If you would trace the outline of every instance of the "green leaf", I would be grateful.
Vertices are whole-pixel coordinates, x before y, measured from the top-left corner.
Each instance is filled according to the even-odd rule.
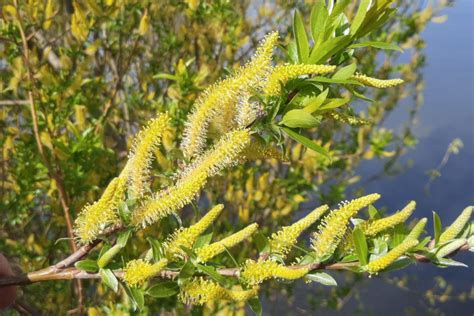
[[[153,238],[149,237],[146,238],[151,247],[152,255],[154,261],[157,262],[163,257],[162,248],[161,242]]]
[[[116,245],[121,246],[119,247],[124,248],[126,245],[128,240],[131,235],[132,230],[131,229],[127,229],[119,234],[117,240]]]
[[[118,206],[118,210],[120,218],[125,222],[125,223],[129,221],[131,213],[128,206],[126,202],[122,201]]]
[[[309,113],[312,113],[316,111],[322,104],[326,99],[329,91],[329,89],[325,89],[325,90],[321,92],[318,96],[310,99],[304,104],[304,106],[303,110]]]
[[[439,265],[446,266],[453,266],[469,268],[467,267],[469,266],[461,262],[454,260],[450,258],[438,258],[438,261]]]
[[[372,205],[369,205],[368,209],[368,213],[371,219],[377,219],[381,218],[381,216],[377,209]]]
[[[306,280],[317,282],[324,285],[331,286],[337,286],[337,283],[335,279],[330,275],[324,272],[312,272],[314,273],[307,274],[305,277]]]
[[[354,48],[371,47],[378,48],[386,50],[393,50],[401,52],[403,52],[403,50],[398,46],[394,44],[385,42],[375,41],[365,41],[367,42],[363,42],[350,45],[349,48]]]
[[[196,241],[193,246],[193,249],[197,249],[209,244],[212,239],[213,234],[212,230],[211,232],[204,234],[198,237]]]
[[[146,294],[152,297],[157,298],[163,298],[172,296],[178,293],[179,291],[179,287],[176,282],[170,281],[163,281],[156,284],[155,284],[146,291]]]
[[[96,272],[100,269],[99,268],[96,261],[94,260],[89,259],[85,259],[85,260],[78,261],[74,264],[77,269],[82,270],[88,272]]]
[[[264,253],[269,252],[269,245],[268,238],[260,232],[256,232],[253,236],[253,239],[256,245],[259,252],[260,253]]]
[[[306,111],[302,109],[294,109],[296,110],[291,110],[286,113],[283,117],[279,124],[287,126],[293,128],[311,128],[316,126],[319,124],[319,120],[314,117]]]
[[[411,259],[407,257],[403,257],[399,258],[388,266],[388,267],[383,270],[385,272],[387,272],[399,270],[404,268],[408,266],[412,263],[412,259]]]
[[[282,131],[286,133],[289,137],[308,148],[326,157],[329,159],[329,155],[326,150],[322,147],[316,144],[312,141],[304,136],[301,135],[288,128],[284,127],[283,126]]]
[[[350,33],[355,35],[364,20],[367,13],[367,10],[371,2],[371,0],[361,0],[356,14],[351,24],[351,29]]]
[[[435,244],[438,244],[440,236],[442,232],[442,225],[441,220],[438,214],[434,211],[433,212],[433,218],[434,232]]]
[[[317,1],[313,7],[311,13],[310,21],[311,27],[311,32],[313,39],[314,43],[314,47],[318,47],[322,41],[324,36],[326,22],[328,18],[328,12],[326,7],[324,1]]]
[[[262,305],[258,297],[254,297],[256,298],[249,299],[247,302],[249,306],[253,313],[257,316],[262,316],[262,311],[263,313],[262,306]]]
[[[115,292],[119,291],[118,290],[118,281],[116,277],[110,269],[100,269],[99,272],[99,274],[101,278],[104,283],[105,284]]]
[[[182,267],[180,272],[178,276],[178,280],[181,282],[182,282],[190,278],[194,275],[195,269],[195,268],[194,264],[190,261],[187,261]]]
[[[291,41],[288,45],[287,49],[287,53],[289,60],[293,63],[298,63],[298,53],[297,46],[295,41]]]
[[[330,101],[319,108],[318,111],[328,110],[336,108],[342,106],[346,104],[350,101],[350,98],[335,98],[333,99],[329,99]]]
[[[217,282],[225,286],[227,283],[225,278],[218,273],[217,273],[216,269],[210,266],[200,265],[202,264],[197,264],[196,267],[203,272],[208,275]]]
[[[368,248],[366,239],[364,234],[362,230],[358,227],[356,227],[352,233],[353,238],[355,247],[355,250],[359,260],[361,266],[363,266],[367,265],[368,261]]]
[[[309,53],[309,47],[307,35],[305,30],[303,21],[300,14],[297,9],[294,14],[293,23],[293,31],[296,42],[298,55],[300,63],[306,63]]]
[[[143,310],[144,308],[144,293],[142,289],[138,288],[130,287],[130,294],[137,306],[138,310]]]
[[[135,311],[140,308],[141,298],[137,293],[136,289],[133,288],[124,283],[122,283],[122,285],[124,289],[126,294],[129,298],[132,303],[133,306],[132,307],[133,311]],[[144,303],[144,299],[143,297],[143,301]]]
[[[309,64],[315,64],[325,62],[328,58],[345,49],[347,45],[351,42],[352,38],[348,35],[344,35],[346,36],[341,36],[330,39],[326,41],[319,47],[312,50],[308,61]]]
[[[338,70],[332,77],[332,79],[346,80],[347,79],[353,76],[356,70],[357,66],[355,63],[353,63]]]

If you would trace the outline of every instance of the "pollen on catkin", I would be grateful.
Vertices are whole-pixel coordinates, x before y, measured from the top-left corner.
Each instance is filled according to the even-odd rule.
[[[126,185],[126,181],[124,178],[116,177],[108,185],[100,199],[91,205],[86,205],[76,219],[74,231],[76,236],[81,244],[88,244],[97,238],[103,231],[107,227],[120,221],[117,212],[117,208],[123,197]]]
[[[238,232],[231,235],[221,240],[197,249],[196,252],[198,262],[206,262],[218,255],[226,250],[226,248],[230,248],[236,245],[246,239],[250,237],[258,228],[258,224],[253,223]]]
[[[156,275],[165,268],[168,262],[167,259],[162,259],[157,262],[153,264],[142,259],[132,260],[128,262],[124,270],[123,280],[130,286],[141,286],[147,280],[152,277]]]
[[[309,214],[295,223],[290,226],[283,227],[282,229],[277,232],[272,234],[271,238],[269,241],[270,248],[272,252],[279,253],[285,255],[290,251],[294,244],[296,244],[297,240],[301,233],[319,219],[328,209],[328,205],[324,205],[317,208]]]
[[[310,270],[306,268],[296,268],[292,267],[284,266],[274,261],[268,260],[261,260],[255,261],[250,259],[245,262],[241,275],[242,279],[248,284],[253,284],[251,285],[259,284],[268,279],[275,278],[280,278],[288,280],[293,280],[301,278],[305,276]]]
[[[159,144],[164,133],[168,127],[170,118],[166,112],[158,115],[155,119],[152,119],[144,129],[138,133],[134,141],[128,161],[123,173],[128,179],[130,184],[129,186],[130,194],[135,197],[141,197],[145,192],[149,178],[149,171],[153,154]]]
[[[449,227],[440,235],[439,242],[442,243],[446,242],[453,239],[457,237],[457,236],[463,229],[472,216],[473,206],[468,206],[470,207],[466,207],[463,211]]]
[[[233,165],[242,150],[250,141],[250,134],[248,130],[241,130],[228,133],[222,137],[214,147],[195,160],[185,171],[181,173],[175,185],[159,192],[153,197],[148,199],[138,208],[132,214],[131,222],[135,226],[145,227],[170,214],[180,209],[193,200],[196,195],[205,185],[208,178],[215,175],[227,166]]]
[[[387,229],[391,228],[400,223],[404,222],[413,212],[416,206],[416,202],[411,201],[399,212],[387,217],[380,219],[371,222],[366,225],[362,225],[362,230],[366,236],[374,236],[383,231]]]
[[[324,218],[320,226],[318,231],[314,233],[312,241],[312,247],[316,254],[317,258],[321,259],[326,256],[332,255],[346,232],[348,221],[361,209],[373,203],[380,198],[380,194],[371,194],[342,204],[340,208],[332,211],[329,215]]]
[[[171,237],[165,242],[165,246],[166,252],[168,258],[179,257],[183,256],[185,254],[181,247],[185,247],[191,249],[194,243],[197,239],[215,220],[219,216],[222,211],[224,207],[222,204],[219,204],[214,207],[204,216],[195,224],[187,228],[182,228],[173,233]]]
[[[212,281],[200,277],[193,279],[182,287],[179,296],[181,301],[186,304],[198,305],[217,300],[228,300],[240,302],[242,301],[246,301],[251,298],[257,296],[259,288],[257,286],[247,290],[235,290],[227,289]]]
[[[286,65],[276,66],[269,77],[268,82],[264,89],[264,93],[267,95],[278,95],[281,91],[281,84],[285,84],[288,80],[296,78],[301,75],[316,74],[322,74],[331,72],[335,70],[337,66],[327,65],[322,65],[300,64],[295,64],[293,65]]]
[[[405,239],[403,242],[391,250],[383,256],[371,262],[366,265],[365,270],[372,274],[375,274],[389,266],[392,263],[407,252],[409,250],[414,247],[418,244],[418,240],[414,239]]]
[[[262,43],[249,63],[240,69],[231,77],[225,79],[215,84],[202,93],[196,102],[193,110],[186,121],[184,131],[184,136],[181,145],[184,156],[190,158],[202,152],[205,144],[206,134],[208,130],[209,124],[215,116],[231,107],[235,107],[236,101],[240,99],[239,96],[246,95],[250,90],[258,88],[269,74],[271,67],[272,52],[278,38],[278,33],[274,32],[266,36]]]
[[[427,218],[421,218],[417,223],[406,237],[406,239],[418,239],[421,234],[422,234],[425,227],[427,223]]]
[[[363,85],[378,88],[387,88],[396,86],[401,84],[405,81],[401,79],[393,79],[385,80],[369,77],[363,74],[356,74],[355,76],[351,77],[353,79],[363,84]]]

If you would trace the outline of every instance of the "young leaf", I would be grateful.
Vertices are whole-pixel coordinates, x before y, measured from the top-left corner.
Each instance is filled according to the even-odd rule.
[[[329,158],[329,155],[325,149],[304,136],[301,135],[288,128],[284,127],[280,129],[283,130],[289,137],[305,146],[306,147],[328,158]]]
[[[182,267],[180,272],[178,276],[178,280],[181,282],[186,280],[192,277],[195,271],[195,267],[193,263],[191,261],[187,261]]]
[[[363,42],[355,44],[350,45],[349,48],[353,48],[372,47],[387,50],[393,50],[401,52],[403,52],[403,50],[398,46],[394,44],[385,42],[375,41],[365,41],[367,42]]]
[[[311,98],[306,104],[305,102],[305,107],[302,109],[305,111],[309,113],[312,113],[316,111],[322,104],[326,99],[329,91],[329,89],[326,89],[320,93],[317,97],[313,98]]]
[[[356,34],[359,28],[364,20],[367,13],[367,10],[369,6],[372,1],[370,0],[361,0],[356,14],[351,24],[351,29],[350,33],[352,34]]]
[[[324,36],[326,22],[328,18],[328,12],[326,7],[324,1],[317,1],[313,7],[311,13],[310,21],[311,27],[311,33],[313,38],[314,44],[314,50],[318,47],[322,41]]]
[[[139,311],[144,309],[144,293],[142,289],[138,288],[130,287],[130,295],[133,299]]]
[[[256,232],[253,236],[253,239],[256,245],[259,252],[260,253],[264,253],[269,251],[269,243],[267,237],[265,236],[260,232]]]
[[[345,49],[352,39],[349,35],[344,35],[346,36],[341,36],[330,39],[326,41],[317,49],[313,49],[308,60],[308,64],[315,64],[325,62],[328,58]]]
[[[357,65],[354,63],[353,63],[338,70],[332,77],[332,79],[337,79],[344,80],[349,78],[353,76],[356,70]]]
[[[146,293],[148,295],[155,298],[163,298],[172,296],[178,293],[179,292],[179,288],[178,286],[175,282],[171,281],[163,281],[154,285],[147,290]]]
[[[256,298],[249,299],[247,302],[249,306],[253,313],[257,316],[262,316],[262,305],[258,297],[254,297]]]
[[[157,262],[163,257],[162,248],[161,242],[157,240],[150,237],[148,237],[146,238],[151,247],[153,260],[156,262]]]
[[[309,47],[307,35],[305,30],[303,21],[300,14],[297,9],[294,14],[293,25],[293,31],[296,42],[298,55],[300,63],[306,63],[309,53]]]
[[[105,284],[115,292],[119,291],[118,290],[118,281],[116,277],[110,269],[100,269],[99,272],[99,274],[101,278],[104,283]]]
[[[89,259],[85,259],[77,262],[74,264],[77,269],[82,270],[88,272],[96,272],[100,269],[99,268],[96,261],[94,260]]]
[[[372,205],[369,205],[368,209],[368,213],[371,219],[379,219],[381,216],[377,209]]]
[[[279,124],[294,128],[311,128],[316,126],[319,124],[319,120],[306,111],[301,109],[289,110],[286,114],[285,114]]]
[[[435,244],[438,244],[440,236],[442,232],[442,225],[441,220],[438,214],[434,211],[433,212],[433,218],[434,232]]]
[[[361,266],[365,266],[368,262],[368,248],[366,239],[364,234],[360,228],[356,227],[352,233],[356,252],[357,255]]]
[[[332,286],[337,286],[337,282],[336,281],[333,277],[328,274],[324,272],[315,272],[313,273],[307,274],[305,277],[305,279],[323,284],[323,285]]]
[[[198,237],[196,241],[193,246],[193,249],[197,249],[201,247],[209,244],[212,239],[213,234],[212,230],[211,232],[204,234]]]
[[[132,231],[131,229],[127,229],[119,234],[117,240],[116,245],[118,245],[122,248],[125,247],[130,236]]]
[[[348,98],[333,98],[335,99],[330,99],[330,101],[322,106],[318,109],[320,111],[333,109],[341,106],[346,104],[351,100]]]
[[[196,267],[203,272],[208,275],[217,282],[225,286],[227,283],[225,278],[218,273],[217,273],[216,269],[210,266],[200,265],[202,264],[197,264]]]

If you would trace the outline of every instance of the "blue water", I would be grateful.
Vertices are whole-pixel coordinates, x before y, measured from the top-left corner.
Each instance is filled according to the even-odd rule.
[[[381,204],[392,211],[399,209],[410,200],[417,200],[417,208],[414,217],[426,217],[430,219],[428,230],[432,234],[432,225],[431,214],[433,210],[438,211],[444,225],[450,223],[466,206],[474,204],[474,112],[473,75],[474,71],[473,30],[474,0],[463,0],[455,3],[454,7],[445,9],[443,14],[448,14],[448,20],[442,24],[431,23],[422,34],[427,44],[425,51],[427,58],[427,66],[422,70],[426,86],[424,91],[425,101],[413,130],[419,141],[418,145],[401,158],[402,163],[412,161],[412,166],[400,175],[389,177],[385,176],[364,186],[367,192],[377,192],[382,194]],[[302,281],[296,285],[294,301],[287,302],[282,297],[270,298],[265,304],[266,315],[354,315],[431,315],[437,311],[446,315],[474,315],[474,297],[463,302],[453,299],[432,305],[424,298],[425,291],[436,286],[435,277],[441,275],[448,284],[453,286],[450,296],[455,297],[460,293],[474,291],[474,253],[466,253],[457,255],[456,259],[469,265],[469,268],[452,267],[447,269],[442,269],[426,264],[413,265],[402,272],[389,273],[388,278],[407,276],[410,279],[405,290],[388,283],[381,278],[364,279],[355,286],[347,300],[338,311],[319,308],[315,311],[308,302],[316,297],[322,286],[318,285],[305,285]],[[459,154],[451,156],[448,162],[441,171],[441,176],[431,184],[429,196],[423,191],[428,180],[427,171],[438,166],[450,142],[455,138],[459,138],[465,143]],[[401,104],[385,124],[389,128],[401,129],[408,116],[409,105]],[[358,170],[363,182],[382,169],[383,164],[372,160],[363,163]],[[339,274],[334,274],[342,286],[347,282]]]

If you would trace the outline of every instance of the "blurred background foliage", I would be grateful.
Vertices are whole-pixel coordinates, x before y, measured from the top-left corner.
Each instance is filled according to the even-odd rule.
[[[156,154],[157,162],[153,169],[155,188],[178,169],[176,151],[184,120],[199,92],[248,58],[265,32],[278,29],[285,43],[289,41],[292,11],[297,8],[307,17],[314,1],[233,1],[165,0],[161,1],[123,0],[80,1],[18,0],[19,12],[14,10],[13,1],[2,1],[0,28],[0,141],[2,148],[0,168],[0,250],[14,262],[18,271],[32,271],[56,262],[71,251],[72,243],[68,237],[68,215],[73,219],[84,204],[96,200],[105,186],[122,168],[133,136],[141,125],[160,111],[169,111],[175,119]],[[372,121],[371,125],[351,126],[327,120],[311,133],[329,153],[331,161],[294,143],[287,143],[283,159],[241,167],[213,180],[201,198],[199,207],[219,202],[226,205],[225,214],[214,228],[215,235],[254,221],[265,224],[262,229],[271,231],[290,222],[295,212],[309,204],[330,203],[345,199],[348,187],[361,193],[360,176],[354,171],[362,160],[382,159],[385,163],[381,174],[394,174],[403,170],[397,159],[418,143],[411,130],[423,100],[423,81],[421,70],[425,63],[424,42],[419,33],[431,22],[440,23],[446,18],[438,14],[450,1],[431,2],[399,0],[396,18],[369,36],[371,41],[391,42],[403,48],[405,53],[368,48],[357,50],[358,70],[378,78],[388,78],[399,72],[406,83],[395,88],[361,92],[374,101],[359,107],[358,115]],[[22,288],[25,293],[19,301],[30,310],[61,315],[77,306],[71,282],[49,282]],[[96,282],[83,282],[89,315],[128,313],[128,303]],[[403,99],[409,116],[402,131],[385,128],[384,121]],[[142,232],[143,241],[133,243],[135,253],[145,247],[145,234],[159,236],[167,233],[178,224],[171,219]],[[328,300],[315,300],[314,305],[338,306],[357,279],[325,295]],[[166,312],[181,314],[187,311],[170,298],[148,306],[150,313]],[[244,312],[243,305],[216,304],[195,311],[206,313],[239,314]],[[33,116],[27,100],[30,88],[35,99],[39,134],[45,154],[40,156],[33,131]],[[19,13],[26,33],[32,81],[28,80],[28,66],[24,61],[21,34],[14,25]],[[199,216],[198,204],[183,213],[183,221]],[[244,257],[251,250],[242,246],[235,255]],[[356,1],[347,14],[354,14]],[[434,293],[428,300],[436,300]]]

